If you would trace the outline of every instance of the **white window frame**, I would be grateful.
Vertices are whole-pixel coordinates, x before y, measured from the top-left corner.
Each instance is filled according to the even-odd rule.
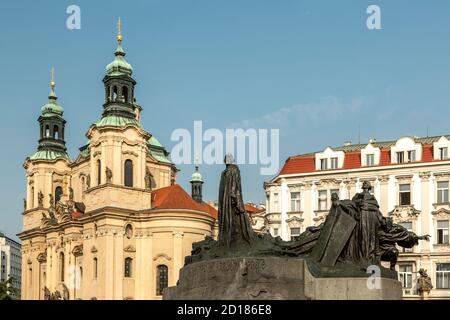
[[[448,245],[449,243],[449,227],[450,223],[449,220],[437,220],[436,223],[436,244],[441,245]],[[439,222],[446,222],[447,226],[445,227],[439,227]],[[440,234],[439,230],[442,230],[442,233]],[[442,242],[441,240],[442,238]]]
[[[413,281],[413,265],[411,264],[400,264],[399,267],[399,273],[398,271],[399,280],[402,284],[402,288],[405,289],[412,289]],[[402,271],[403,268],[408,268],[409,266],[410,270]]]
[[[301,195],[299,191],[291,191],[290,194],[290,212],[300,212],[301,210],[301,205],[300,198],[301,200]],[[295,194],[298,196],[295,198],[293,198],[293,194]]]
[[[436,203],[440,204],[444,204],[449,202],[449,181],[437,181],[436,186],[437,193],[436,196]],[[441,186],[441,187],[438,185],[445,183],[447,184],[446,188]]]
[[[450,263],[446,262],[448,263],[437,263],[436,266],[436,288],[439,289],[450,289],[450,270],[440,271],[438,271],[438,266],[442,264],[449,265],[450,265]],[[446,284],[447,282],[447,286]]]

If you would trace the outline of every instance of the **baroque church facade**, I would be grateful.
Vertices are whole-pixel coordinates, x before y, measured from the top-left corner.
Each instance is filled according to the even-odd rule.
[[[39,119],[40,137],[37,151],[26,159],[24,165],[26,172],[26,197],[24,201],[23,228],[19,236],[22,242],[22,299],[161,299],[163,288],[177,284],[179,269],[184,265],[184,257],[190,254],[192,243],[215,235],[216,210],[202,201],[202,177],[197,167],[191,179],[192,195],[187,194],[176,182],[177,167],[168,159],[168,152],[155,137],[144,129],[140,122],[141,108],[136,101],[135,94],[136,81],[132,78],[133,68],[125,59],[119,22],[118,44],[113,62],[108,65],[104,79],[105,97],[101,119],[90,126],[86,134],[89,142],[80,148],[80,154],[72,161],[67,152],[65,142],[65,121],[62,108],[57,101],[53,76],[48,103],[42,107]]]

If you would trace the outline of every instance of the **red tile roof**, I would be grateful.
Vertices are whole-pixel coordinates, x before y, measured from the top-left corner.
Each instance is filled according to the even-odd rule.
[[[265,209],[261,209],[256,207],[252,204],[251,203],[247,203],[244,205],[245,207],[246,212],[250,215],[258,213],[265,211]]]
[[[294,156],[288,158],[280,172],[279,175],[294,174],[298,174],[316,172],[315,165],[315,154],[307,154],[305,155]],[[361,151],[352,150],[345,152],[344,163],[342,169],[352,169],[361,168]],[[433,159],[433,144],[422,144],[422,158],[420,162],[426,162],[439,161]],[[391,153],[390,149],[382,148],[380,154],[380,161],[378,166],[384,166],[391,165]]]
[[[217,219],[217,210],[209,205],[205,203],[199,203],[194,200],[180,185],[174,183],[174,185],[167,187],[162,188],[152,191],[152,209],[181,209],[194,210],[204,212],[209,215]]]

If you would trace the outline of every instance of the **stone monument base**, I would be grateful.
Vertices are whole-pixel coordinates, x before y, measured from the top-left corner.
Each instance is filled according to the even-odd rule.
[[[273,257],[255,257],[253,258],[232,258],[202,261],[190,264],[182,268],[177,286],[166,288],[163,296],[163,300],[400,300],[402,296],[402,287],[399,281],[387,278],[379,278],[375,285],[378,289],[368,289],[368,277],[315,278],[309,271],[306,260],[297,258]]]

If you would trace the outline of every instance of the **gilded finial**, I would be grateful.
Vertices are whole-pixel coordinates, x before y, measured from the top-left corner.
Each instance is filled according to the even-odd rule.
[[[121,45],[123,37],[122,38],[121,29],[121,22],[120,17],[118,17],[118,21],[117,26],[118,30],[117,39],[118,44]]]
[[[51,89],[51,93],[54,94],[55,85],[56,85],[54,78],[54,66],[52,66],[51,73],[51,80],[50,85]]]

